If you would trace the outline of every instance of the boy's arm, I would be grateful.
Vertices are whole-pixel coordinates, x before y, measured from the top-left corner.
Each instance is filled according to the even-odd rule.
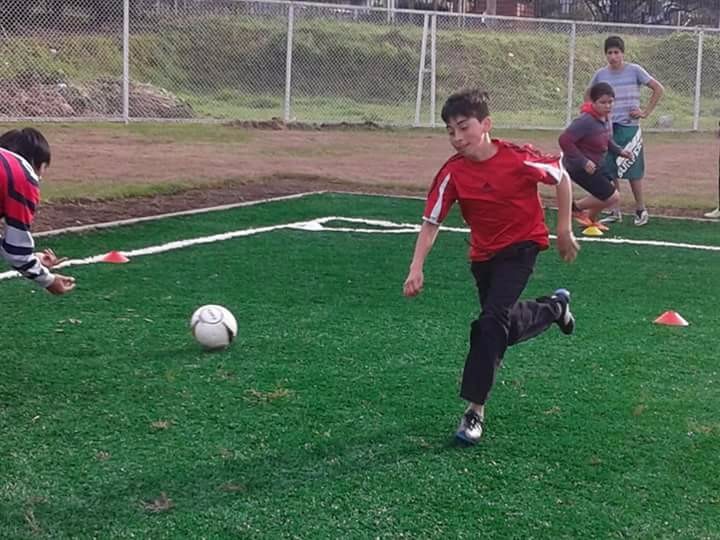
[[[414,252],[407,277],[403,288],[404,296],[414,297],[422,291],[424,279],[423,268],[425,260],[435,241],[440,225],[447,215],[457,198],[457,194],[453,179],[453,174],[444,166],[437,174],[429,191],[423,216],[423,222],[416,241]]]
[[[55,277],[42,263],[34,252],[34,240],[29,230],[11,225],[7,224],[5,228],[5,233],[0,246],[0,256],[11,266],[22,275],[27,278],[34,281],[41,287],[46,288],[51,285]]]
[[[558,250],[562,259],[567,262],[571,262],[575,259],[580,248],[573,234],[571,221],[572,201],[572,188],[571,181],[567,173],[563,170],[563,179],[557,184],[556,191],[557,203],[558,207],[557,226],[557,234]]]
[[[422,225],[416,241],[415,247],[408,275],[404,283],[403,291],[404,295],[410,297],[415,296],[422,291],[424,279],[423,270],[425,260],[431,249],[437,237],[439,229],[439,225],[425,220]]]
[[[569,167],[573,169],[578,168],[584,168],[589,160],[578,148],[577,143],[585,134],[588,130],[586,123],[582,118],[578,118],[571,123],[560,136],[558,140],[559,145],[562,150],[565,161]]]
[[[652,93],[648,103],[643,111],[643,118],[646,118],[650,116],[664,93],[664,89],[663,85],[656,80],[652,78],[647,84],[648,87],[652,89]]]
[[[614,141],[613,134],[612,123],[610,123],[610,136],[608,140],[608,152],[621,157],[628,159],[632,157],[632,153],[620,146]]]
[[[29,230],[19,229],[10,225],[6,225],[5,234],[0,245],[0,256],[18,272],[24,277],[33,281],[51,293],[57,295],[64,294],[74,289],[75,285],[75,279],[64,275],[51,273],[44,261],[50,260],[57,264],[64,259],[57,258],[51,250],[46,250],[40,254],[34,253],[34,241]]]
[[[613,154],[617,156],[620,156],[629,160],[632,156],[632,152],[621,147],[614,142],[611,138],[608,142],[608,152]]]
[[[37,193],[31,191],[28,196],[23,198],[23,202],[14,199],[13,205],[6,208],[4,235],[0,239],[0,257],[4,260],[24,277],[33,281],[53,294],[63,294],[72,290],[75,286],[74,278],[51,273],[46,263],[56,264],[62,261],[50,249],[38,254],[34,252],[35,245],[30,229],[34,219],[34,210],[38,201]]]
[[[35,245],[31,230],[35,215],[35,211],[39,203],[39,190],[36,184],[28,181],[19,183],[14,189],[14,196],[5,196],[4,219],[5,223],[4,234],[0,240],[0,256],[11,266],[23,276],[36,282],[39,286],[46,288],[52,284],[54,277],[34,252]]]
[[[623,150],[611,137],[608,141],[608,151],[616,155],[619,155]]]
[[[655,79],[641,66],[636,64],[632,64],[636,72],[638,85],[646,85],[651,89],[652,93],[650,98],[645,108],[643,109],[638,108],[630,112],[630,116],[634,118],[646,118],[651,115],[660,99],[664,93],[664,86]]]

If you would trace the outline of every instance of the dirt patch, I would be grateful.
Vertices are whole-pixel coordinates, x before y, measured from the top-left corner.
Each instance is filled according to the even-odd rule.
[[[83,84],[31,80],[7,81],[0,83],[0,115],[12,117],[118,117],[122,115],[122,81],[111,79],[99,79]],[[131,82],[129,89],[129,109],[132,117],[162,118],[190,118],[194,116],[192,108],[169,92],[149,84]]]
[[[177,194],[147,197],[128,198],[105,201],[95,201],[85,200],[45,204],[37,215],[34,230],[38,231],[119,220],[136,217],[150,216],[182,210],[214,206],[236,202],[246,201],[297,193],[302,190],[302,186],[290,184],[273,187],[262,185],[247,184],[213,189],[193,189]]]
[[[37,230],[134,217],[316,190],[355,191],[423,195],[439,167],[451,154],[443,131],[332,129],[293,129],[278,123],[279,128],[251,129],[237,128],[236,140],[232,129],[221,141],[204,141],[199,134],[196,141],[178,142],[162,135],[145,136],[132,131],[95,129],[58,126],[49,133],[53,147],[53,164],[46,178],[46,188],[51,194],[54,186],[71,186],[75,192],[82,193],[85,186],[114,185],[118,183],[151,184],[186,181],[199,188],[178,194],[108,201],[81,201],[44,204],[38,215]],[[652,214],[699,216],[717,203],[718,140],[711,135],[680,134],[675,137],[648,135],[646,152],[648,171],[645,182],[645,192]],[[557,134],[537,134],[527,141],[553,152]],[[628,186],[624,184],[622,193],[625,209],[631,209],[632,199]],[[553,192],[543,189],[543,196],[550,196]]]
[[[150,216],[190,209],[202,208],[308,192],[313,191],[344,191],[362,193],[368,193],[370,186],[350,185],[318,179],[314,181],[296,182],[298,181],[275,178],[266,182],[246,183],[220,187],[191,189],[177,194],[129,198],[101,201],[84,200],[44,204],[37,216],[33,230],[37,232],[53,229],[92,224],[138,217]],[[370,190],[374,193],[404,195],[422,195],[422,191],[407,191],[381,186],[376,186]]]
[[[390,129],[371,121],[366,121],[362,123],[350,123],[346,122],[334,123],[316,123],[294,122],[286,122],[279,117],[274,117],[270,120],[260,121],[248,120],[227,122],[227,126],[247,129],[284,130],[311,131],[319,131],[326,130],[337,131],[344,130],[357,131],[386,130]]]

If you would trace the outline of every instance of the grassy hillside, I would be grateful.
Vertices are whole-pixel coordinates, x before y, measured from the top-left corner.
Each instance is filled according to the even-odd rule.
[[[285,80],[286,22],[283,18],[211,16],[158,24],[143,31],[131,32],[131,78],[164,87],[190,102],[198,116],[227,118],[260,119],[281,115]],[[293,111],[298,121],[369,121],[407,124],[413,121],[422,28],[412,25],[381,25],[361,22],[298,18],[295,26],[292,81]],[[465,86],[482,86],[491,92],[496,120],[505,126],[563,126],[566,112],[569,35],[565,33],[540,32],[508,27],[503,29],[453,27],[437,29],[437,95],[438,105],[448,93]],[[11,60],[0,64],[0,78],[25,84],[86,81],[104,77],[120,77],[122,72],[121,37],[56,35],[51,38],[11,38],[0,43],[0,56]],[[695,34],[678,32],[661,36],[626,36],[629,60],[641,62],[668,90],[658,114],[671,116],[674,127],[689,128],[692,122],[697,46]],[[704,127],[712,127],[720,111],[720,36],[705,36],[701,114]],[[573,100],[578,103],[594,70],[602,64],[602,42],[606,34],[577,35]]]

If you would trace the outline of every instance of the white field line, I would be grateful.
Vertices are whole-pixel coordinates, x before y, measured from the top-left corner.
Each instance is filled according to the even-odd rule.
[[[62,234],[88,231],[136,224],[145,222],[206,213],[233,209],[243,207],[295,199],[317,194],[326,193],[323,191],[311,191],[302,193],[228,204],[188,210],[142,217],[125,219],[86,225],[74,226],[46,231],[32,234],[36,237],[53,236]]]
[[[292,228],[300,228],[306,230],[336,232],[396,233],[418,232],[420,228],[419,224],[398,223],[382,220],[340,217],[324,217]],[[672,242],[649,240],[639,240],[616,238],[577,237],[579,241],[646,246],[651,246],[690,249],[710,251],[720,251],[720,246]],[[327,227],[323,224],[334,221],[338,221],[386,227],[388,230],[374,229],[359,229],[344,227]],[[469,228],[446,227],[442,226],[441,231],[469,233]],[[556,239],[556,235],[550,235],[550,239]]]
[[[337,216],[327,216],[293,226],[292,228],[311,231],[344,232],[356,232],[372,234],[384,234],[417,233],[420,229],[420,224],[402,223],[396,223],[391,221],[360,218],[353,218]],[[376,228],[368,229],[364,228],[342,227],[328,227],[324,224],[335,221],[371,225],[377,227],[384,227],[384,229]],[[469,229],[442,226],[442,231],[469,233]]]
[[[255,235],[281,229],[290,228],[298,228],[306,222],[298,222],[255,228],[238,230],[226,233],[175,241],[159,245],[151,246],[143,248],[119,252],[129,258],[156,254],[181,249],[193,246],[218,242],[236,238]],[[70,259],[56,266],[55,269],[59,269],[73,266],[77,266],[93,264],[101,261],[106,254],[102,254],[80,259]],[[19,276],[18,272],[12,271],[0,273],[0,280],[4,280]]]
[[[651,246],[675,248],[710,251],[716,251],[720,252],[720,246],[684,243],[649,240],[638,240],[618,238],[581,237],[577,239],[584,242],[597,242],[613,244],[621,244],[643,246]],[[556,237],[551,234],[550,238],[555,239]]]
[[[117,227],[170,218],[194,215],[218,211],[229,210],[237,208],[300,198],[312,195],[328,193],[362,196],[383,197],[399,199],[425,200],[425,197],[405,195],[392,195],[369,192],[333,191],[319,190],[269,198],[188,210],[120,220],[62,228],[35,233],[34,237],[44,237],[70,233],[82,232]],[[655,218],[678,220],[683,220],[695,222],[710,222],[719,223],[719,220],[711,218],[668,216],[651,216]]]
[[[391,221],[337,216],[327,216],[308,221],[302,221],[255,228],[244,229],[202,237],[180,240],[154,246],[119,252],[129,258],[150,255],[181,249],[197,245],[207,244],[284,229],[290,229],[314,232],[347,232],[369,234],[404,234],[417,233],[420,229],[420,224],[396,223]],[[720,251],[720,246],[646,240],[636,240],[616,238],[594,238],[580,237],[579,241],[644,246],[652,246],[710,251]],[[79,259],[72,259],[64,262],[57,266],[58,269],[67,267],[93,264],[101,261],[105,254]],[[346,227],[333,227],[325,225],[332,222],[339,222],[369,225],[378,228]],[[0,272],[0,280],[10,279],[19,275],[16,271]],[[456,227],[441,227],[442,231],[468,233],[469,229]],[[551,234],[550,239],[556,239]]]
[[[419,200],[423,201],[427,200],[425,196],[405,195],[396,195],[374,192],[352,191],[334,190],[326,192],[329,193],[374,197],[381,197],[397,199]],[[656,215],[651,214],[651,218],[655,219],[674,220],[697,222],[720,223],[720,221],[716,218],[712,218],[688,216]],[[552,206],[548,206],[545,208],[557,211],[557,207]],[[703,212],[705,211],[699,210],[697,212]],[[707,207],[710,208],[712,204]]]

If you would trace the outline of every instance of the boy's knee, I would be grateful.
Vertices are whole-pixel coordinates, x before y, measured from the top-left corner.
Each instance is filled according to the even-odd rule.
[[[605,201],[608,206],[613,207],[620,203],[620,195],[619,193],[616,189],[611,196]]]
[[[489,333],[499,332],[507,336],[509,329],[509,310],[505,309],[492,309],[483,311],[477,321],[475,321],[477,327],[480,332]]]

